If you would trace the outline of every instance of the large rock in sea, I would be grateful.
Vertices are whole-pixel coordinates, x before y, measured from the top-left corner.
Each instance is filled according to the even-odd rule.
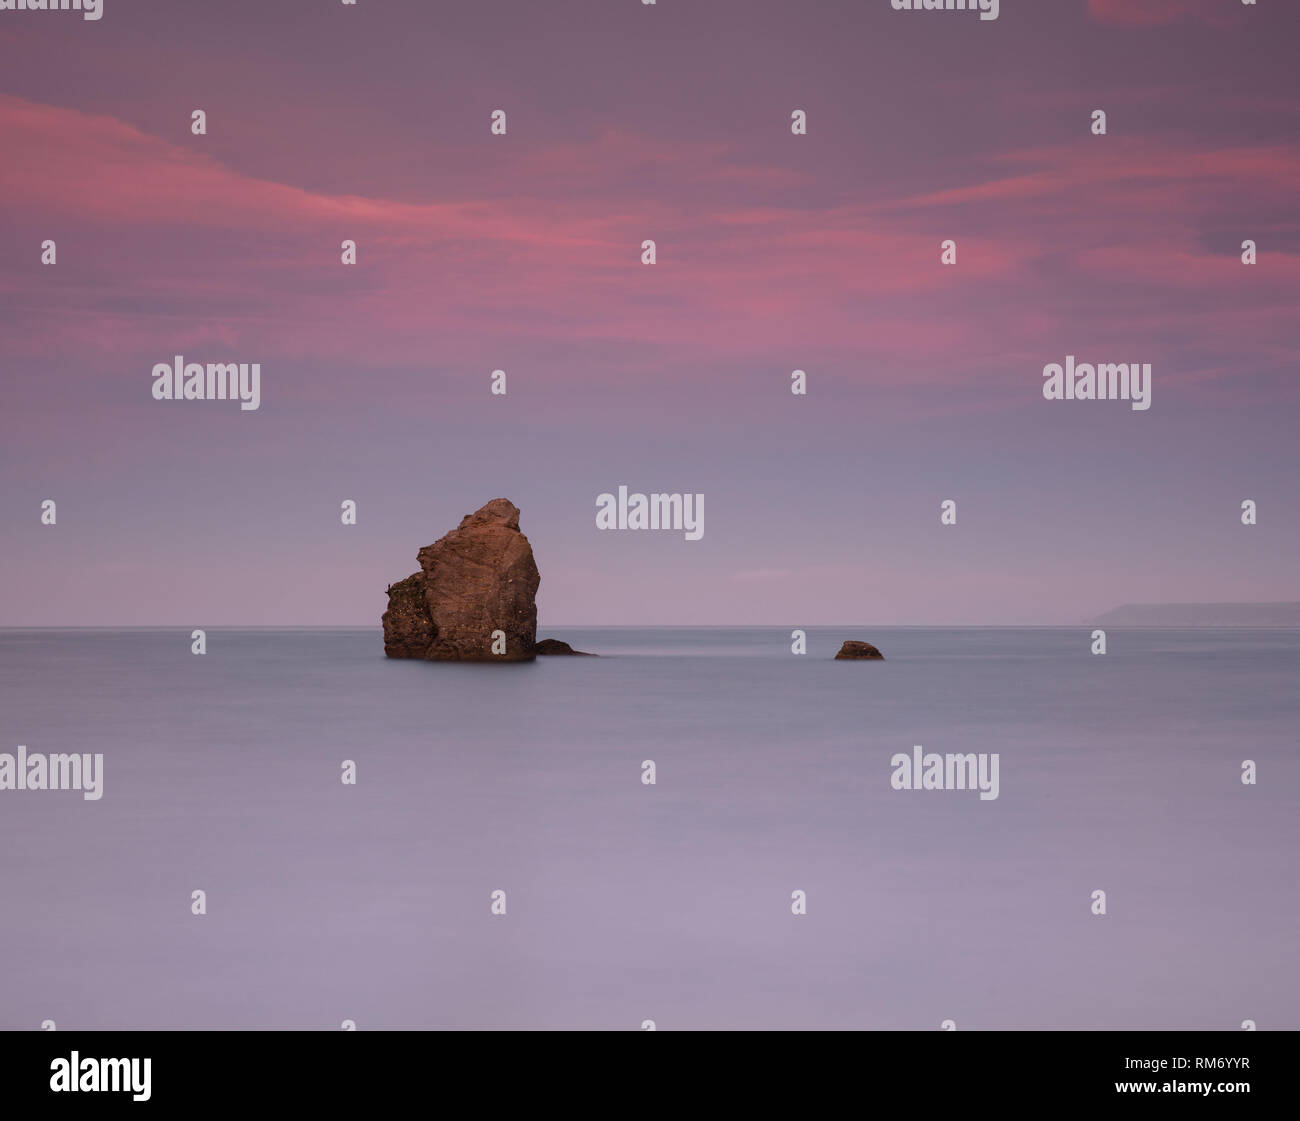
[[[883,660],[883,656],[879,650],[870,643],[849,640],[844,642],[840,650],[835,656],[835,660]]]
[[[536,644],[536,593],[541,579],[528,540],[519,529],[520,511],[509,501],[498,497],[463,519],[457,528],[418,552],[420,571],[388,587],[389,605],[383,616],[385,654],[390,657],[445,661],[516,662],[534,660]],[[493,654],[493,631],[505,632],[505,654]]]

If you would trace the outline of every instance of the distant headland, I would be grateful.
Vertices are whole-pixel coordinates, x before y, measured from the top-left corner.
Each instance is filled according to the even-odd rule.
[[[1092,620],[1096,625],[1159,627],[1300,627],[1300,602],[1284,602],[1264,603],[1238,602],[1234,603],[1197,603],[1129,604],[1118,607]]]

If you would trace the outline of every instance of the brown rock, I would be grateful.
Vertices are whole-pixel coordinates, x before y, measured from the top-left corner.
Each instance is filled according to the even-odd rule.
[[[834,660],[883,660],[883,656],[879,650],[869,643],[858,641],[845,641],[836,655]]]
[[[535,656],[536,608],[535,597],[541,579],[528,540],[519,530],[519,510],[507,499],[495,499],[463,519],[457,528],[418,552],[420,571],[388,588],[389,606],[383,617],[385,652],[388,657],[454,661],[528,661]],[[505,654],[492,653],[492,631],[505,633]]]
[[[591,654],[573,649],[569,643],[549,638],[536,641],[535,652],[538,656],[551,655],[596,656]]]

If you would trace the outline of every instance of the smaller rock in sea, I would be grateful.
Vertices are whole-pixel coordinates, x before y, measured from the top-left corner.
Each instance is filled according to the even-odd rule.
[[[845,641],[836,655],[834,660],[883,660],[883,656],[879,650],[870,643],[859,641]]]
[[[537,641],[534,649],[537,656],[556,655],[589,656],[597,656],[586,652],[578,651],[572,648],[568,643],[550,638]]]

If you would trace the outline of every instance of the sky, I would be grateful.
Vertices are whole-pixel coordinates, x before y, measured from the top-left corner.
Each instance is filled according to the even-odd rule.
[[[887,0],[426,0],[106,1],[98,22],[74,12],[0,12],[0,626],[377,625],[389,584],[417,570],[416,553],[492,497],[514,501],[540,567],[539,625],[1075,624],[1127,602],[1299,600],[1300,80],[1295,65],[1300,5],[1280,0],[1002,0],[997,21],[966,12],[896,12]],[[1043,399],[1043,367],[1066,360],[1152,364],[1151,406]],[[153,399],[152,368],[174,359],[261,364],[261,405]],[[704,495],[704,535],[596,528],[596,496],[618,489]],[[791,394],[791,371],[807,372],[807,395]],[[940,264],[943,240],[956,241],[957,264]],[[357,242],[357,264],[341,263],[342,240]],[[357,525],[341,524],[342,501],[357,503]],[[940,525],[943,501],[956,502],[956,525]],[[791,133],[793,110],[807,113],[807,135]],[[1243,240],[1257,242],[1258,263],[1242,264]],[[1241,524],[1245,499],[1257,503],[1257,525]]]

